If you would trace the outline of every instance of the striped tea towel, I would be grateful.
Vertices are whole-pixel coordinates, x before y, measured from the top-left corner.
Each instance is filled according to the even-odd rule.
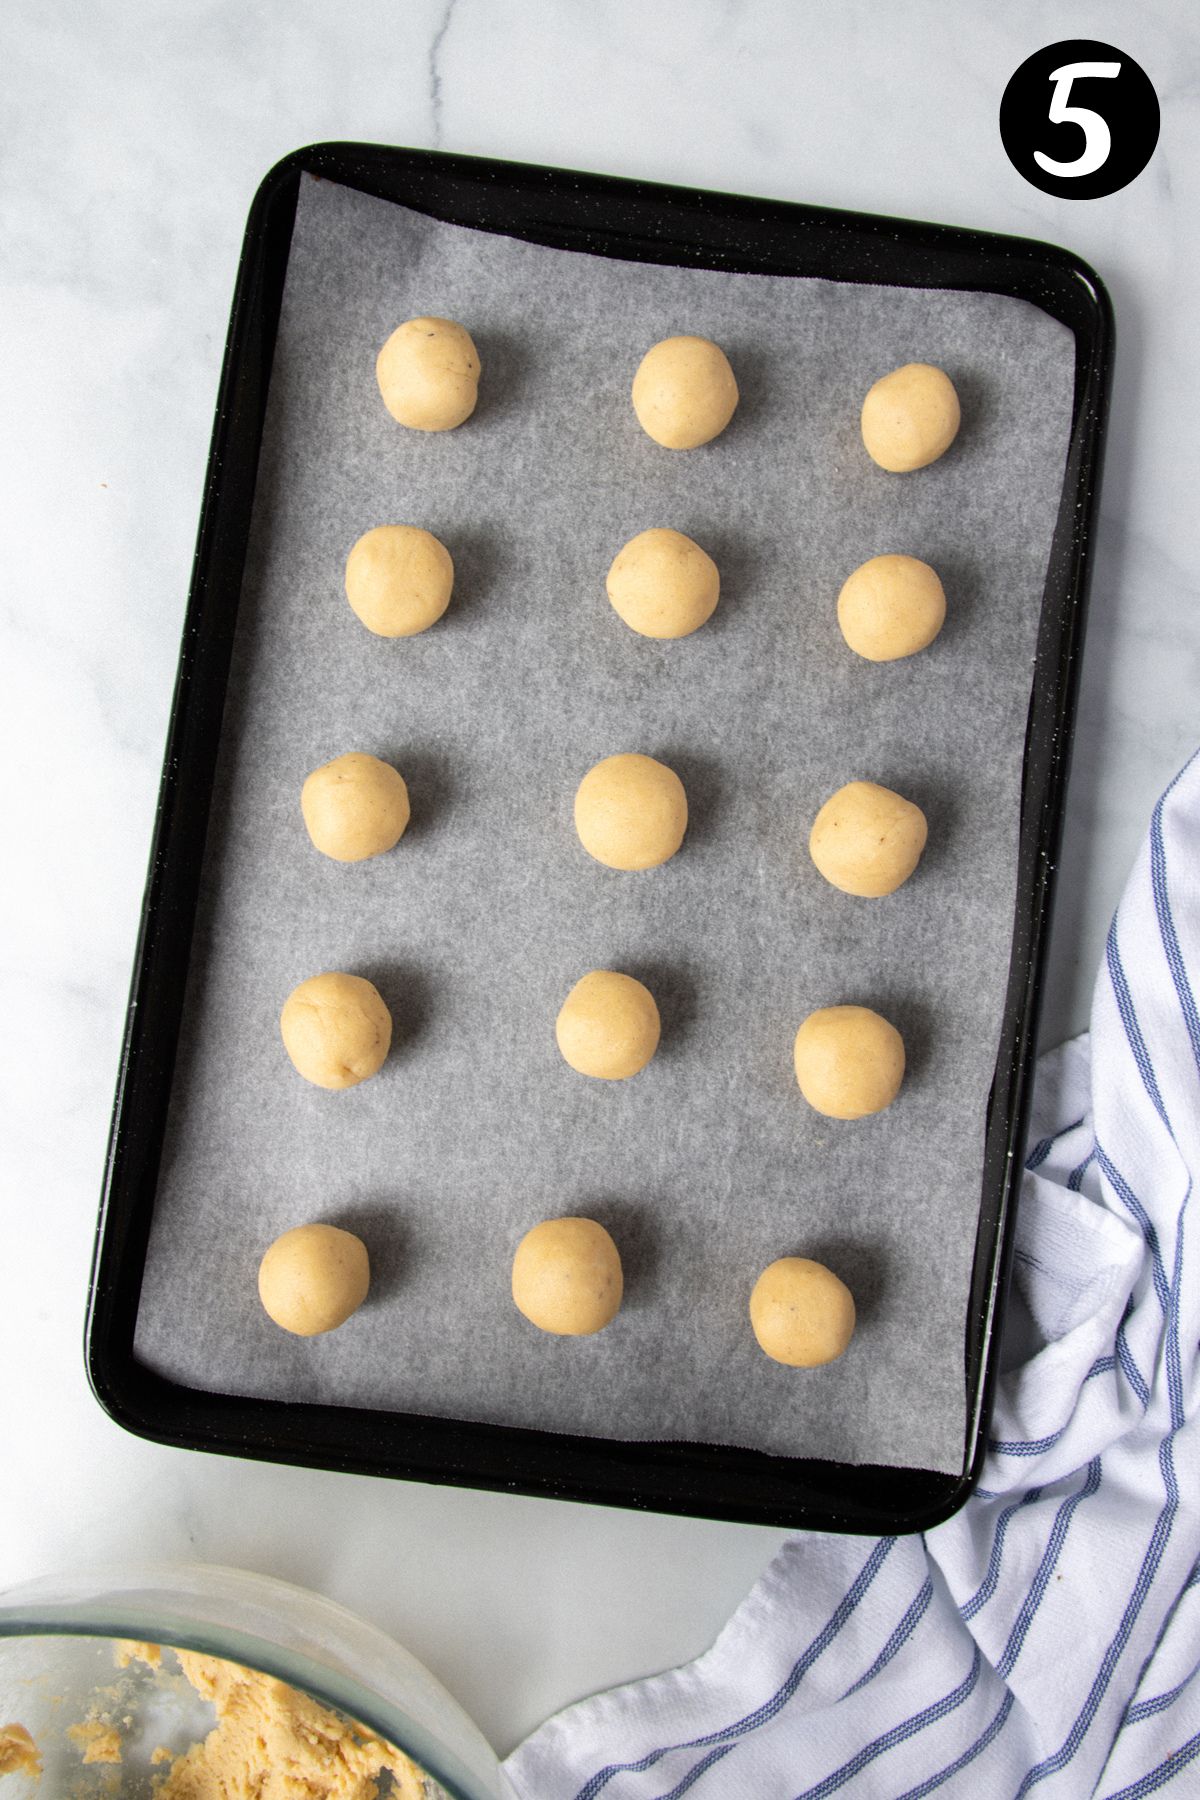
[[[818,1800],[836,1794],[910,1800],[933,1793],[993,1800],[1021,1797],[1200,1795],[1200,1199],[1191,1197],[1200,1166],[1200,752],[1165,793],[1114,921],[1095,989],[1091,1033],[1043,1059],[1038,1070],[1002,1375],[983,1483],[959,1515],[926,1535],[876,1540],[811,1534],[788,1541],[709,1651],[693,1664],[574,1705],[536,1730],[503,1765],[520,1800]]]

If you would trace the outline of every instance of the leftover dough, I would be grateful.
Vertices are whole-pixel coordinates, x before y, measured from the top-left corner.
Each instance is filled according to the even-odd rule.
[[[348,752],[311,771],[301,789],[301,810],[312,844],[324,855],[339,862],[356,862],[383,854],[396,845],[410,820],[410,804],[406,783],[395,767],[365,752]]]
[[[848,1287],[830,1270],[818,1262],[802,1257],[786,1257],[773,1262],[760,1275],[751,1294],[749,1309],[753,1331],[762,1350],[775,1361],[794,1367],[816,1367],[838,1359],[848,1347],[855,1327],[855,1305]]]
[[[794,1043],[794,1066],[798,1084],[806,1102],[823,1115],[840,1120],[854,1120],[883,1111],[896,1099],[904,1076],[905,1054],[902,1036],[891,1023],[869,1008],[857,1005],[837,1005],[815,1011],[801,1024]]]
[[[628,975],[608,970],[594,970],[583,976],[572,989],[561,1008],[556,1023],[556,1042],[566,1062],[579,1073],[604,1080],[624,1080],[640,1072],[654,1056],[660,1039],[660,1017],[654,997],[641,982]]]
[[[37,1778],[42,1774],[41,1758],[33,1737],[23,1725],[14,1722],[0,1727],[0,1775],[13,1774],[22,1774]]]
[[[947,451],[957,435],[961,416],[957,392],[943,370],[925,363],[909,363],[876,381],[865,396],[861,413],[861,437],[870,456],[882,468],[890,472],[913,472],[934,463]]]
[[[710,442],[726,428],[737,406],[739,395],[736,380],[725,353],[714,343],[702,337],[683,335],[662,340],[646,352],[635,375],[632,388],[632,403],[640,425],[653,440],[669,449],[691,449]]]
[[[622,1267],[616,1245],[604,1227],[589,1218],[570,1216],[541,1222],[524,1236],[514,1257],[511,1280],[513,1301],[526,1318],[545,1333],[570,1336],[591,1335],[608,1325],[620,1309],[623,1287]]]
[[[121,1764],[122,1759],[122,1735],[119,1727],[113,1721],[91,1717],[67,1728],[67,1736],[80,1748],[83,1764],[88,1765],[100,1764],[107,1765]]]
[[[444,615],[451,597],[454,574],[452,558],[444,545],[429,531],[410,525],[380,525],[369,530],[354,544],[345,566],[345,594],[356,616],[373,634],[387,638],[408,637],[425,631]]]
[[[719,600],[720,580],[717,565],[700,546],[684,534],[669,528],[654,528],[639,533],[622,548],[611,565],[606,584],[609,600],[625,624],[641,635],[657,639],[678,639],[692,634],[710,618]]]
[[[342,1325],[366,1299],[370,1281],[369,1259],[365,1244],[351,1232],[328,1224],[312,1223],[289,1229],[271,1244],[261,1260],[258,1276],[258,1291],[264,1308],[275,1324],[292,1334],[305,1337],[323,1334]]]
[[[196,1696],[214,1710],[217,1722],[205,1736],[179,1755],[163,1744],[151,1751],[122,1743],[122,1726],[131,1738],[144,1737],[151,1719],[156,1730],[179,1706],[180,1677],[167,1671],[160,1645],[120,1640],[114,1646],[117,1665],[124,1670],[137,1660],[162,1673],[154,1684],[123,1697],[116,1688],[99,1689],[96,1708],[82,1724],[67,1728],[67,1734],[82,1750],[82,1763],[111,1763],[115,1770],[86,1792],[152,1792],[155,1800],[306,1800],[377,1800],[380,1778],[390,1774],[395,1800],[445,1800],[444,1791],[399,1749],[305,1693],[269,1675],[207,1654],[181,1649],[171,1651]],[[41,1774],[41,1758],[30,1734],[20,1724],[0,1728],[0,1773]],[[108,1717],[114,1697],[122,1702],[121,1726]],[[171,1765],[149,1782],[141,1766],[147,1761],[154,1770]]]
[[[418,1767],[402,1752],[298,1690],[269,1675],[218,1658],[185,1650],[177,1651],[184,1675],[200,1697],[214,1707],[218,1721],[207,1736],[175,1759],[163,1783],[155,1788],[155,1800],[201,1800],[205,1796],[221,1796],[221,1800],[375,1800],[378,1777],[386,1770],[394,1778],[397,1800],[423,1800],[427,1790]]]
[[[681,846],[688,822],[687,798],[682,782],[672,769],[646,755],[624,752],[601,760],[584,777],[575,796],[574,817],[579,839],[589,854],[604,865],[624,871],[638,871],[656,867],[670,859]]]
[[[928,564],[908,555],[886,554],[871,558],[849,575],[840,592],[837,604],[838,621],[845,641],[852,650],[869,661],[884,662],[908,657],[926,648],[940,633],[946,614],[946,597],[940,578]]]
[[[389,413],[403,426],[428,432],[438,432],[455,428],[471,416],[476,406],[481,364],[472,337],[460,323],[437,317],[419,317],[402,324],[391,334],[377,356],[376,374],[380,392]]]
[[[854,781],[841,788],[821,807],[812,826],[809,843],[812,860],[825,879],[845,893],[860,897],[877,898],[893,893],[914,873],[927,841],[927,823],[921,808],[888,788],[867,781]]]
[[[392,1017],[374,985],[364,977],[327,971],[297,984],[285,1002],[279,1022],[284,1045],[297,1071],[308,1081],[326,1090],[344,1090],[376,1074],[387,1056],[392,1034]]]

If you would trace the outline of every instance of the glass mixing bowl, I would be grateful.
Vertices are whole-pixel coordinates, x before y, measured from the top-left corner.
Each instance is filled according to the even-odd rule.
[[[119,1681],[112,1641],[132,1639],[203,1652],[265,1672],[340,1712],[404,1752],[455,1800],[502,1800],[507,1791],[495,1754],[477,1727],[421,1662],[392,1640],[339,1605],[291,1584],[243,1571],[208,1565],[172,1563],[103,1567],[54,1576],[0,1593],[0,1726],[18,1721],[34,1735],[46,1768],[40,1788],[30,1777],[6,1777],[3,1800],[76,1792],[82,1775],[112,1778],[112,1769],[82,1770],[79,1749],[66,1734]],[[121,1767],[119,1795],[150,1794],[149,1745],[166,1744],[176,1752],[210,1729],[214,1715],[179,1681],[142,1671],[130,1690],[136,1697],[135,1741],[145,1741],[145,1758],[130,1757]]]

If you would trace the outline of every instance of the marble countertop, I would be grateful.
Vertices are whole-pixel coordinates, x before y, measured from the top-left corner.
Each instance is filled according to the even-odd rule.
[[[106,0],[50,8],[15,0],[0,27],[4,103],[3,216],[5,582],[0,628],[5,686],[3,1049],[0,1588],[63,1565],[132,1556],[193,1557],[278,1574],[340,1599],[400,1638],[441,1677],[502,1752],[572,1697],[690,1658],[705,1647],[782,1540],[783,1532],[269,1466],[165,1449],[123,1434],[87,1390],[81,1347],[87,1279],[121,1031],[225,327],[245,215],[260,178],[281,155],[303,143],[336,138],[432,147],[993,229],[1063,243],[1095,267],[1112,292],[1119,328],[1115,390],[1042,1041],[1082,1030],[1104,931],[1156,796],[1197,744],[1200,638],[1196,545],[1200,132],[1200,24],[1181,0],[1130,10],[1100,0],[1082,28],[1136,57],[1158,88],[1163,136],[1148,169],[1124,192],[1093,202],[1054,200],[1029,187],[1006,161],[996,123],[1000,94],[1017,64],[1066,30],[1050,5],[1001,8],[720,0],[522,4],[522,0],[265,0],[261,3]]]

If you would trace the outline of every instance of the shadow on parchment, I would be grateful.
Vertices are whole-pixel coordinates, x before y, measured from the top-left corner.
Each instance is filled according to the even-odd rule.
[[[350,1203],[330,1211],[325,1221],[358,1236],[367,1248],[370,1267],[370,1286],[362,1311],[387,1302],[411,1279],[412,1246],[410,1229],[399,1204],[378,1199]]]

